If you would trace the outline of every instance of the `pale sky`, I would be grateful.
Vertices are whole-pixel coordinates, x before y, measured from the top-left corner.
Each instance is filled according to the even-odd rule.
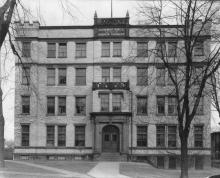
[[[29,10],[31,15],[30,20],[37,20],[41,21],[41,25],[93,25],[94,12],[97,11],[98,17],[111,17],[111,0],[21,0],[24,6]],[[8,77],[2,82],[4,96],[5,96],[3,103],[4,114],[5,120],[5,137],[7,140],[14,139],[14,74],[14,62],[13,58],[6,58],[8,59],[4,62],[2,64],[3,71],[2,72],[3,77]],[[130,21],[132,24],[138,23],[137,19],[139,19],[137,15],[137,11],[139,4],[143,2],[142,0],[113,0],[113,17],[125,17],[127,10],[129,11],[130,17]],[[216,120],[212,123],[217,124],[220,120]],[[2,59],[4,56],[3,51],[1,55]]]

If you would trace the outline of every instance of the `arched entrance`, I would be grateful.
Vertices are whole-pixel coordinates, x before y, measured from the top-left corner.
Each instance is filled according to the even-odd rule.
[[[119,140],[120,138],[119,131],[118,127],[117,127],[113,125],[109,125],[105,126],[102,130],[102,151],[105,152],[118,152],[119,150],[119,142],[120,144]]]

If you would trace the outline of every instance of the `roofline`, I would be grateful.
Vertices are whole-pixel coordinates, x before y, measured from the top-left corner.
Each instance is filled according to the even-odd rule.
[[[95,27],[104,28],[112,28],[110,27],[114,28],[123,27],[125,28],[125,26],[126,25],[119,25],[121,26],[117,25],[118,26],[110,25],[109,26],[103,25],[79,25],[75,26],[39,26],[39,29],[45,30],[46,28],[46,30],[61,29],[94,29]],[[164,28],[182,28],[185,26],[183,25],[129,25],[127,26],[126,27],[129,28],[159,28],[157,27]]]

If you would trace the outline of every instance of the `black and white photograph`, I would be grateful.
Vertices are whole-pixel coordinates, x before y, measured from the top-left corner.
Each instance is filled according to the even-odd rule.
[[[0,178],[220,178],[220,0],[215,0],[0,0]]]

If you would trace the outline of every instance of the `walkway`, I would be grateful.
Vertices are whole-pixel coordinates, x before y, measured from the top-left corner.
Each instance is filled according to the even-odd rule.
[[[24,165],[37,168],[43,169],[45,170],[54,172],[53,176],[58,176],[71,178],[75,177],[73,178],[91,178],[90,176],[83,174],[78,173],[56,168],[42,165],[35,164],[28,162],[7,160],[7,162],[10,162]],[[46,174],[48,177],[52,176],[52,174],[38,173],[28,173],[22,172],[24,173],[14,172],[9,173],[12,174],[17,174],[30,175],[42,177],[45,177]],[[4,173],[8,173],[5,171],[1,171],[0,173],[2,174]]]
[[[127,176],[125,176],[120,174],[119,169],[119,167],[120,163],[118,162],[99,162],[93,169],[88,172],[88,176],[89,175],[95,178],[131,178]]]

